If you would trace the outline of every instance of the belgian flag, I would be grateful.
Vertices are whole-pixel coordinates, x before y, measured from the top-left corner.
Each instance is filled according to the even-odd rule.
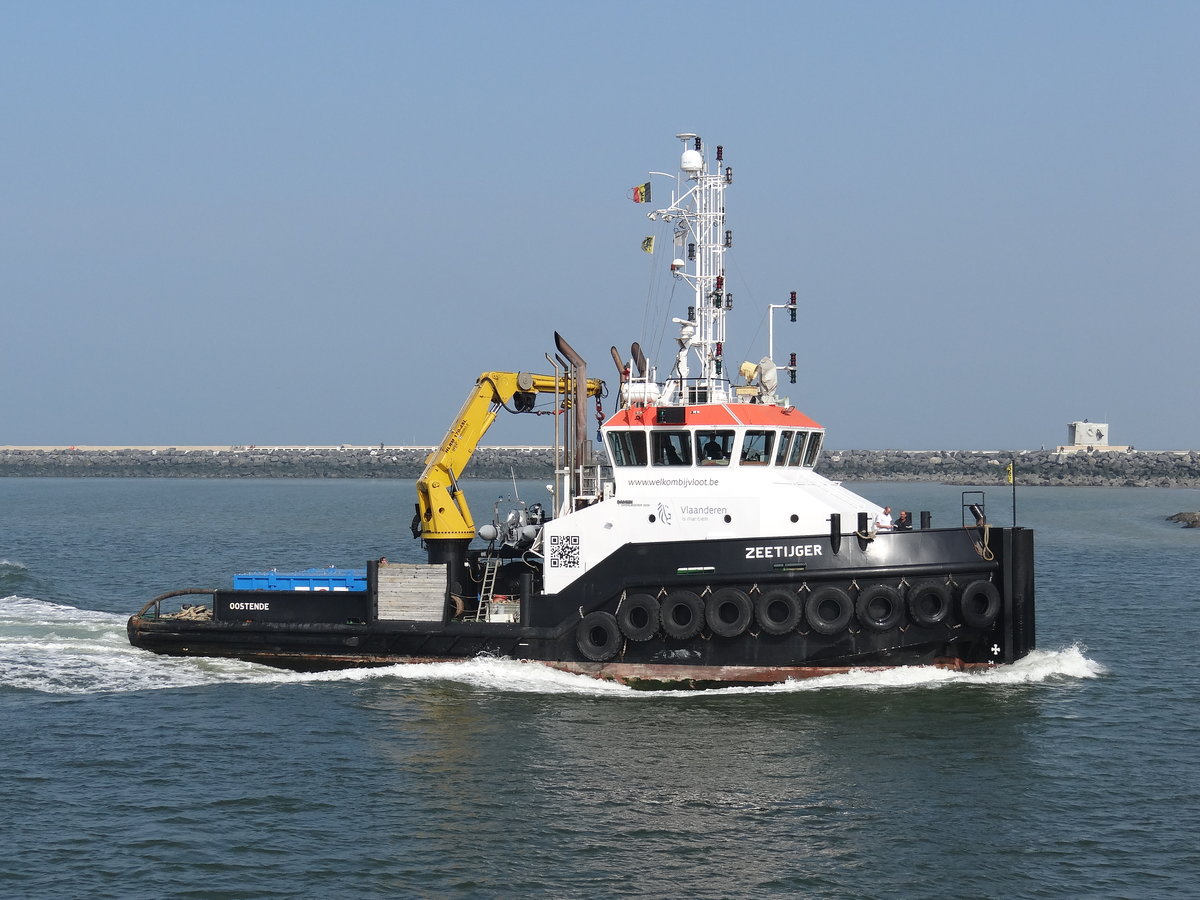
[[[647,182],[632,189],[632,198],[635,203],[651,202],[651,182]]]

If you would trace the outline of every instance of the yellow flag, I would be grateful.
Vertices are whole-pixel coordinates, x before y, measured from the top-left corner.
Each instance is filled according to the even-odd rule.
[[[1007,477],[1007,484],[1014,484],[1014,466],[1011,461],[1006,467]]]
[[[641,242],[641,248],[644,252],[652,254],[654,251],[654,236],[648,236]]]

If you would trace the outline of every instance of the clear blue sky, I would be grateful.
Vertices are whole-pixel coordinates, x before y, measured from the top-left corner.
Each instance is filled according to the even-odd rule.
[[[627,192],[651,170],[675,171],[681,130],[724,145],[737,178],[726,199],[736,245],[727,261],[737,304],[726,355],[756,360],[766,352],[765,306],[799,291],[800,323],[776,322],[776,356],[795,349],[802,363],[792,402],[829,428],[829,447],[1034,449],[1064,442],[1069,420],[1109,421],[1112,441],[1148,449],[1200,448],[1195,382],[1200,295],[1200,4],[1192,2],[780,2],[596,3],[206,2],[1,2],[0,444],[432,443],[439,439],[479,371],[542,370],[556,329],[611,380],[609,349],[643,337],[649,259],[638,249],[648,223]],[[501,416],[487,443],[547,443],[546,418]]]

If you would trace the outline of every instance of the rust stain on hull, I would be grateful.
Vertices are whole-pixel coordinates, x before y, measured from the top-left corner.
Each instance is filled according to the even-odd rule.
[[[620,683],[637,689],[698,689],[744,685],[774,684],[852,672],[874,672],[910,666],[696,666],[658,664],[586,663],[551,661],[536,661],[540,664],[562,671]],[[971,664],[952,659],[936,660],[931,667],[957,670],[988,669],[993,667],[991,663]]]

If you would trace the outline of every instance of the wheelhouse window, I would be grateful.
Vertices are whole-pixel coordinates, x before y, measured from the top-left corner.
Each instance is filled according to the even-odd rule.
[[[822,434],[813,432],[809,441],[808,448],[805,456],[804,467],[814,467],[818,457],[822,443]]]
[[[754,430],[746,432],[743,440],[740,463],[744,465],[768,465],[770,461],[775,438],[775,431],[764,431]]]
[[[689,431],[674,431],[656,430],[651,433],[653,460],[653,465],[676,466],[690,466],[692,462],[690,435]]]
[[[793,432],[789,431],[782,431],[780,435],[779,445],[775,461],[775,466],[782,466],[786,465],[791,440],[793,436]]]
[[[795,435],[789,455],[788,462],[788,466],[799,466],[802,464],[805,445],[808,437],[808,432],[798,431]]]
[[[614,466],[643,466],[647,465],[646,440],[645,431],[613,431],[608,434],[608,443]]]
[[[729,464],[734,438],[734,432],[730,430],[698,430],[695,435],[696,458],[700,461],[700,465],[718,465],[725,466]]]

